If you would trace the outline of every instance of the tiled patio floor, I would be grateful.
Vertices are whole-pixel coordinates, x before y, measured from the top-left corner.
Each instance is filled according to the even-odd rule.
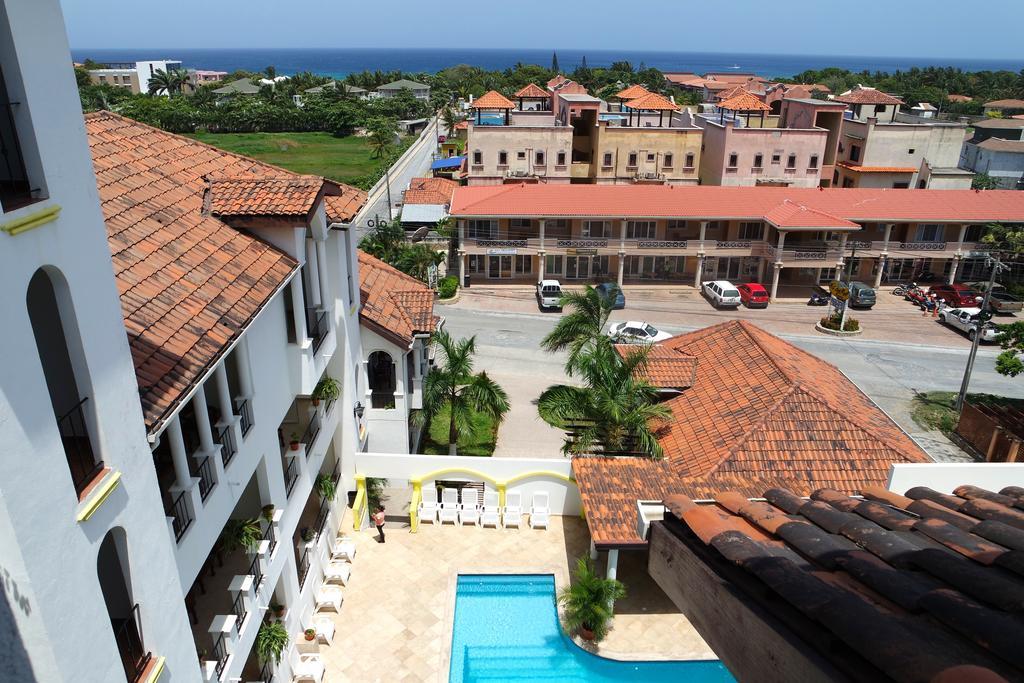
[[[357,542],[357,553],[340,615],[335,615],[336,637],[332,645],[319,647],[327,667],[327,680],[362,682],[387,681],[447,681],[443,652],[448,645],[449,584],[453,571],[558,569],[560,576],[568,576],[568,566],[589,549],[589,537],[584,521],[575,517],[553,517],[550,530],[498,530],[423,524],[415,535],[399,522],[389,522],[386,528],[387,543],[377,544],[375,530],[349,534]],[[645,572],[646,557],[622,552],[617,576],[625,583],[630,596],[617,605],[613,632],[601,646],[601,654],[621,654],[626,658],[707,658],[715,655]],[[348,515],[342,531],[352,529]]]

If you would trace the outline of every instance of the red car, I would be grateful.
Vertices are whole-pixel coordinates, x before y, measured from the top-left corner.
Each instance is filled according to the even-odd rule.
[[[765,288],[760,284],[756,283],[744,283],[737,287],[740,295],[741,303],[749,308],[767,308],[769,301],[769,295]]]
[[[943,301],[949,306],[958,308],[975,307],[978,305],[977,298],[981,296],[979,293],[961,284],[954,284],[950,285],[940,285],[932,286],[929,290],[929,294],[935,294],[938,299]]]

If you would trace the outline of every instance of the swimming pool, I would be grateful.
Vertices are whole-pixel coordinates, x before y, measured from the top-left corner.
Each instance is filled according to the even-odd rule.
[[[594,655],[578,647],[562,632],[556,610],[554,576],[538,574],[534,575],[462,575],[458,576],[449,682],[454,683],[497,683],[501,681],[528,683],[571,681],[594,683],[633,681],[648,683],[688,682],[695,683],[714,683],[735,681],[726,668],[718,661],[628,662],[611,660]]]

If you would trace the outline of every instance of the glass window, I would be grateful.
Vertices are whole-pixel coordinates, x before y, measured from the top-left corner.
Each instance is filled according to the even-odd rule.
[[[654,162],[655,160],[655,154],[653,153],[648,153],[646,157],[648,163],[649,162]]]
[[[478,254],[470,254],[468,258],[467,268],[469,273],[477,274],[481,274],[485,272],[485,256]]]
[[[557,165],[562,166],[566,164],[566,152],[558,152],[557,157]]]
[[[606,167],[612,167],[612,155],[609,151],[603,154],[603,160],[602,165]]]
[[[512,218],[509,223],[510,229],[523,230],[528,230],[532,229],[532,220],[528,219],[516,218]]]
[[[628,154],[628,158],[627,167],[636,167],[638,162],[638,156],[636,152],[632,152]]]
[[[687,153],[685,160],[685,166],[688,168],[692,168],[694,165],[694,159],[695,157],[693,153]]]
[[[915,241],[924,242],[933,242],[942,241],[943,235],[943,226],[936,224],[922,224],[917,226]]]
[[[543,166],[545,163],[545,153],[542,151],[535,152],[534,164],[538,166]]]
[[[753,168],[761,168],[763,165],[763,154],[759,153],[754,156],[754,161]]]
[[[545,265],[545,271],[547,275],[561,275],[563,272],[563,256],[550,256],[546,256]]]
[[[599,238],[608,238],[611,234],[611,225],[610,221],[583,221],[581,232],[582,237]]]
[[[733,168],[737,167],[738,161],[738,155],[735,153],[731,153],[728,158],[728,167]]]
[[[857,145],[850,144],[849,157],[850,161],[855,162],[859,161],[860,157],[860,147]]]
[[[530,274],[532,271],[532,255],[515,255],[515,270],[516,274]]]
[[[498,153],[498,165],[502,166],[507,165],[508,161],[508,155],[506,151],[502,151]]]
[[[779,154],[773,154],[771,157],[771,164],[775,165],[780,164],[781,160],[781,155]]]
[[[649,336],[653,337],[658,333],[657,329],[649,324],[644,326],[644,330],[647,334]]]
[[[498,230],[498,224],[496,220],[477,219],[475,220],[469,220],[467,226],[467,236],[471,238],[482,239],[494,238],[497,234]]]
[[[789,154],[787,161],[787,168],[792,169],[796,167],[796,162],[797,158],[795,154]]]
[[[629,221],[627,225],[627,237],[631,239],[654,239],[656,230],[656,223],[653,221]]]
[[[673,153],[666,153],[664,157],[664,164],[663,164],[665,168],[671,168],[673,165]]]
[[[483,163],[482,158],[482,151],[473,151],[473,165],[480,165]]]
[[[739,239],[744,240],[759,240],[763,238],[763,223],[759,222],[741,222],[739,226]]]
[[[813,169],[819,168],[818,167],[819,158],[818,155],[811,155],[808,164],[808,168]]]

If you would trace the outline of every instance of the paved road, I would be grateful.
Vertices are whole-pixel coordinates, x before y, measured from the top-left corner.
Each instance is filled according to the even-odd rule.
[[[514,405],[499,435],[499,450],[495,455],[544,457],[549,452],[556,452],[561,443],[560,434],[538,419],[532,401],[550,384],[563,381],[562,358],[539,351],[538,343],[554,325],[559,314],[484,311],[471,307],[470,302],[460,302],[454,305],[438,307],[437,311],[446,318],[446,329],[458,336],[477,335],[479,367],[488,370],[509,392]],[[908,403],[915,391],[958,390],[968,350],[955,339],[956,347],[858,339],[842,339],[820,336],[781,334],[783,338],[837,366],[937,459],[949,459],[962,456],[940,434],[923,431],[910,420]],[[970,391],[1024,397],[1024,382],[999,375],[992,369],[998,349],[982,346],[975,365]],[[690,331],[698,327],[660,323],[652,312],[646,310],[643,316],[672,333]]]
[[[390,171],[390,183],[392,206],[401,202],[403,191],[407,188],[412,178],[430,175],[430,165],[432,161],[432,155],[436,150],[438,122],[436,117],[431,120],[423,137],[414,143],[415,151],[403,162],[392,167]],[[360,239],[370,229],[371,221],[389,221],[388,196],[383,183],[378,191],[370,196],[363,210],[356,218],[357,234]],[[396,217],[400,211],[393,207],[392,212]]]

